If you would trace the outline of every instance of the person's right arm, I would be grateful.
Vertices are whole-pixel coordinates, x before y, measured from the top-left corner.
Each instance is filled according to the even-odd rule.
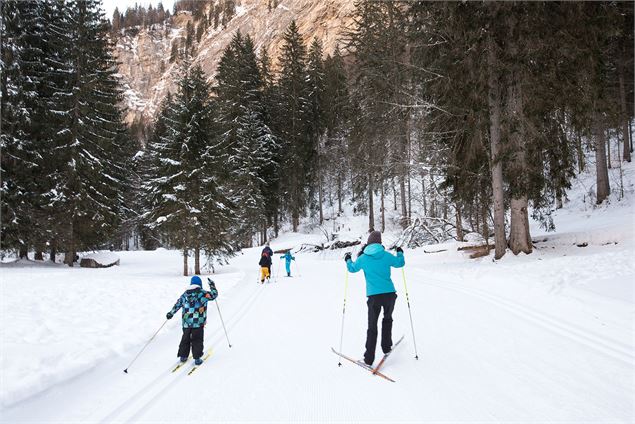
[[[365,257],[360,257],[355,261],[353,262],[349,255],[346,261],[348,271],[352,273],[355,273],[361,270],[364,258]]]
[[[174,315],[183,305],[183,296],[181,296],[177,301],[171,310],[166,314],[166,318],[169,319],[171,319]]]

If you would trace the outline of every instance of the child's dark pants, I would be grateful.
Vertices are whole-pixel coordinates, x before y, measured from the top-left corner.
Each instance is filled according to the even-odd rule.
[[[397,295],[396,293],[384,293],[381,294],[369,296],[367,301],[368,309],[368,325],[366,345],[366,351],[364,355],[364,361],[368,364],[372,364],[375,358],[375,353],[378,331],[377,323],[382,307],[384,311],[382,322],[382,329],[381,346],[384,353],[390,351],[392,344],[392,340],[391,336],[392,330],[392,315]]]
[[[190,348],[191,346],[192,354],[194,359],[200,358],[203,354],[204,327],[197,328],[183,328],[183,333],[181,341],[179,345],[178,354],[179,357],[189,357]]]

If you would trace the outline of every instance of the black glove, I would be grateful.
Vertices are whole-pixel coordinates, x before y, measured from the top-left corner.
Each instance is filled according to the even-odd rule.
[[[397,247],[396,250],[397,253],[401,252],[402,253],[403,253],[403,249],[401,247]]]
[[[345,261],[351,260],[352,256],[350,252],[347,252],[344,257]]]
[[[170,312],[169,311],[166,315],[166,317],[168,320],[172,318],[173,316],[174,315]]]
[[[209,278],[207,278],[208,283],[211,290],[216,290],[216,287],[214,281]]]

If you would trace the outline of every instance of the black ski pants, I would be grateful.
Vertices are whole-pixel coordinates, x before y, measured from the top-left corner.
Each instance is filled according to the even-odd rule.
[[[364,362],[370,365],[374,362],[376,346],[378,334],[378,327],[377,323],[382,307],[384,312],[382,322],[381,346],[383,352],[386,353],[392,348],[392,315],[394,308],[397,294],[393,292],[369,296],[367,301],[368,309],[368,326],[366,344],[366,350],[364,356]]]
[[[193,359],[196,359],[202,357],[203,353],[204,327],[197,328],[183,328],[183,333],[181,341],[179,345],[178,354],[179,357],[188,357],[191,347]]]

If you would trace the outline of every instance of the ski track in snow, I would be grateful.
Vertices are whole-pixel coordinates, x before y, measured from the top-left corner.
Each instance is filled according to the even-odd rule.
[[[603,335],[576,314],[566,320],[533,306],[532,300],[521,301],[523,293],[510,282],[505,293],[486,283],[491,277],[505,283],[507,268],[492,271],[485,268],[470,274],[441,265],[434,267],[424,261],[431,256],[417,252],[406,252],[406,275],[420,361],[416,361],[401,270],[394,270],[393,279],[399,295],[394,316],[393,337],[407,336],[381,369],[397,383],[388,382],[350,363],[338,368],[338,358],[330,352],[330,347],[339,348],[345,268],[342,260],[323,254],[296,254],[303,273],[282,279],[280,264],[274,264],[272,284],[256,285],[255,265],[261,249],[255,248],[234,259],[227,272],[214,277],[218,284],[235,283],[230,290],[222,291],[218,300],[232,345],[229,349],[215,304],[210,305],[205,347],[213,346],[214,354],[190,377],[191,362],[172,374],[181,326],[176,324],[152,343],[126,375],[121,371],[136,352],[104,361],[88,372],[1,411],[2,422],[152,423],[157,422],[352,422],[364,421],[543,422],[629,422],[633,416],[633,348],[624,340],[617,340],[614,334],[624,334],[620,327]],[[359,359],[363,351],[366,315],[363,275],[350,273],[342,353]],[[563,293],[554,293],[543,286],[539,291],[563,308],[577,299],[562,295],[575,290],[562,286]],[[516,272],[531,264],[509,262]],[[612,318],[611,311],[602,310],[604,318]],[[627,270],[616,273],[627,278]]]
[[[437,284],[426,281],[424,284],[455,291],[473,296],[483,300],[555,333],[569,338],[590,348],[595,349],[628,365],[634,364],[635,358],[631,347],[620,342],[592,332],[570,323],[556,319],[543,312],[525,306],[518,302],[514,302],[473,287],[468,288],[458,284],[436,279],[426,278],[426,280],[433,280]]]

